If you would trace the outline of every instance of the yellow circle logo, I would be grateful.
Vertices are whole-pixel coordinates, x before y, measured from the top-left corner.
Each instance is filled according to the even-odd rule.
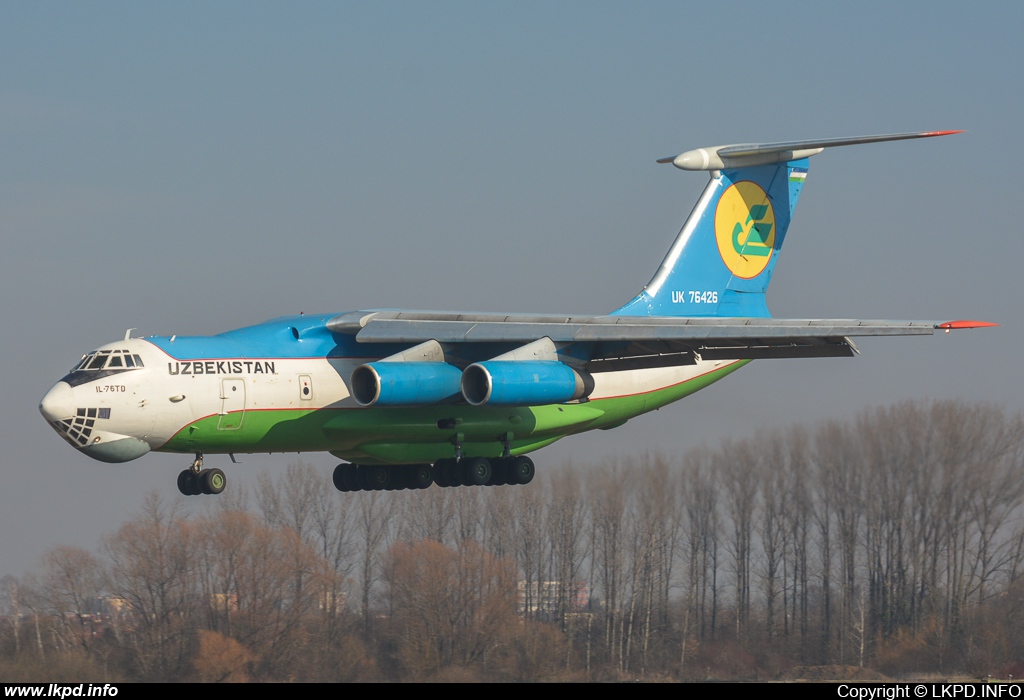
[[[756,183],[749,181],[740,181],[730,186],[720,197],[715,216],[715,231],[718,248],[723,261],[729,270],[737,277],[748,279],[758,276],[767,266],[771,258],[775,241],[775,220],[774,211],[765,191]]]

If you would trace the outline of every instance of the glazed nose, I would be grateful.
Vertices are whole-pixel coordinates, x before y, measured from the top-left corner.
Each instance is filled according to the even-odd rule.
[[[39,407],[41,414],[50,422],[62,420],[74,416],[75,412],[73,393],[71,387],[65,382],[61,381],[54,385],[41,400]]]

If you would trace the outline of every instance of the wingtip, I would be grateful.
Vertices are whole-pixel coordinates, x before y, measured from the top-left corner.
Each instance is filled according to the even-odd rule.
[[[954,329],[968,329],[990,327],[997,327],[1001,324],[990,322],[971,320],[956,320],[937,324],[936,328],[948,331]]]
[[[965,132],[965,130],[942,130],[938,131],[924,132],[923,131],[922,136],[927,137],[939,136],[959,134]]]

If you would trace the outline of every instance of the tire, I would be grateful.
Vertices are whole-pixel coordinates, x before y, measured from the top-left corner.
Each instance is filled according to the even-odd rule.
[[[509,482],[509,470],[511,459],[507,458],[496,458],[491,460],[492,472],[491,478],[486,485],[493,486],[507,485]]]
[[[358,492],[362,489],[359,466],[355,464],[345,464],[342,473],[342,483],[345,485],[348,492]]]
[[[446,459],[439,459],[433,464],[432,469],[434,483],[441,488],[445,488],[447,484],[444,473],[444,466],[447,461]]]
[[[204,486],[204,478],[208,470],[203,469],[198,472],[193,474],[193,495],[206,495],[207,493]]]
[[[524,485],[530,483],[533,479],[535,475],[535,466],[531,459],[524,456],[511,458],[508,470],[508,483],[513,484]]]
[[[480,457],[463,460],[460,464],[463,478],[462,483],[467,486],[477,486],[486,485],[490,480],[492,476],[492,469],[490,460]]]
[[[406,484],[409,489],[423,489],[428,488],[433,484],[434,478],[429,464],[413,464],[406,467],[408,471]]]
[[[226,477],[223,471],[216,468],[205,470],[204,469],[200,480],[203,493],[213,495],[220,494],[226,488]]]
[[[444,458],[436,461],[433,468],[435,483],[440,487],[445,488],[458,484],[453,484],[452,480],[457,464],[455,460],[450,458]]]
[[[377,465],[372,466],[364,465],[360,465],[360,474],[363,488],[366,490],[385,490],[392,484],[392,475],[388,468]]]
[[[344,477],[344,472],[350,465],[344,463],[337,465],[332,474],[332,480],[336,489],[341,492],[347,492],[351,489],[346,484]]]
[[[457,487],[462,485],[462,472],[460,462],[453,458],[448,460],[444,469],[446,483],[447,487]]]
[[[195,479],[193,477],[193,473],[191,469],[184,469],[178,476],[177,481],[177,485],[179,492],[186,496],[198,495],[199,491],[196,487]]]

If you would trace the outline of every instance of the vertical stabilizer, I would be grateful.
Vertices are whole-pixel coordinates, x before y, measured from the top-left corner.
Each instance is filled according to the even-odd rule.
[[[765,295],[807,173],[808,160],[804,158],[788,162],[725,170],[715,172],[652,280],[637,297],[614,313],[619,315],[769,317]]]
[[[744,144],[695,149],[657,162],[674,164],[678,169],[711,171],[711,179],[653,278],[635,298],[612,314],[699,317],[769,317],[765,296],[807,174],[808,158],[832,147],[950,135],[960,131],[935,131],[763,144]]]

